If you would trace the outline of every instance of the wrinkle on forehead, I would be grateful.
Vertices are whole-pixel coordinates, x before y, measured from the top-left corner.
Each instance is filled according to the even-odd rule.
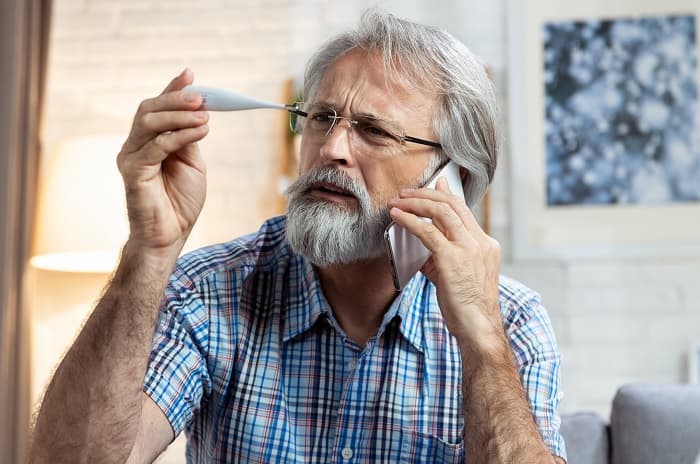
[[[359,115],[365,115],[389,121],[399,125],[404,121],[396,121],[397,115],[405,115],[425,125],[432,123],[432,115],[438,101],[438,94],[425,86],[417,84],[414,79],[410,79],[397,68],[392,72],[388,72],[379,54],[360,49],[353,49],[343,55],[328,67],[317,90],[315,102],[327,104],[341,111]],[[433,128],[425,126],[429,131]]]

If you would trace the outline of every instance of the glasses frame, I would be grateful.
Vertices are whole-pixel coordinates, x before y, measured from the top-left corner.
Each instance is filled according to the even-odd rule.
[[[433,147],[442,149],[442,145],[440,143],[406,135],[391,134],[396,136],[402,143],[409,142]],[[352,125],[356,124],[359,122],[351,117],[340,116],[335,108],[327,107],[335,112],[336,116],[332,117],[334,120],[326,136],[330,135],[337,125],[338,120],[347,120]],[[301,107],[306,102],[295,102],[294,104],[286,105],[287,111],[298,116],[308,117],[308,113],[302,110]],[[290,119],[290,127],[293,132],[298,133],[293,123],[293,120]]]

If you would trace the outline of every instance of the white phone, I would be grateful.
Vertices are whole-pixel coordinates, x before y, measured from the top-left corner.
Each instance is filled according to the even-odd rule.
[[[431,252],[424,246],[421,240],[409,232],[404,227],[392,222],[385,231],[385,241],[389,257],[394,285],[397,291],[401,291],[408,282],[431,256]],[[441,177],[445,177],[452,193],[465,199],[458,165],[451,160],[426,183],[427,188],[435,188],[437,180]],[[422,218],[427,221],[432,221],[428,218]]]

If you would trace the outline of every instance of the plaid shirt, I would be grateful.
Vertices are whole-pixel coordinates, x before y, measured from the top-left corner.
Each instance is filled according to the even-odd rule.
[[[348,337],[336,321],[311,264],[291,251],[285,239],[285,217],[268,220],[257,233],[228,243],[198,250],[182,258],[170,279],[156,330],[144,391],[161,407],[177,435],[185,429],[188,438],[187,463],[326,463],[381,462],[460,463],[465,461],[460,352],[454,338],[448,333],[437,304],[434,286],[418,273],[390,307],[376,336],[361,348]],[[511,279],[500,278],[500,308],[518,369],[543,439],[553,454],[566,457],[556,409],[560,399],[559,355],[551,325],[537,294]]]

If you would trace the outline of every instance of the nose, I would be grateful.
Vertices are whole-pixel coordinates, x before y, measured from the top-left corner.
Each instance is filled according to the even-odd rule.
[[[326,136],[320,149],[320,155],[328,162],[334,164],[339,164],[343,166],[349,167],[353,166],[355,162],[352,150],[352,134],[351,136],[353,120],[339,118],[331,129],[330,133]]]

